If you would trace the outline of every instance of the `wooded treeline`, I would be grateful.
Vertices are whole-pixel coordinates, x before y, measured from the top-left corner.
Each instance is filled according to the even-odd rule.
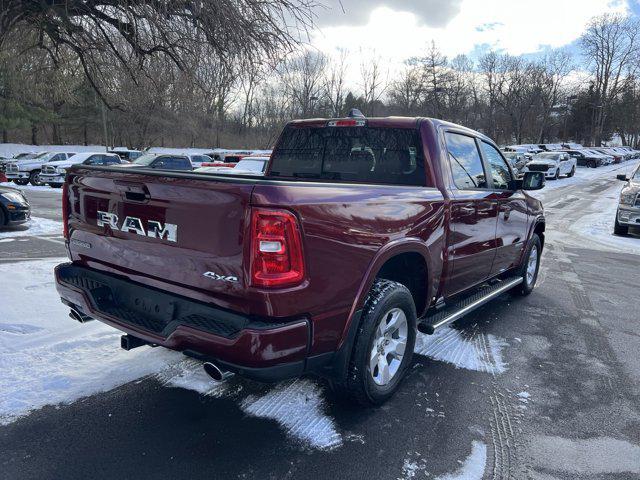
[[[150,1],[117,0],[86,2],[80,0],[56,1],[0,0],[0,130],[3,142],[105,144],[141,148],[149,146],[270,147],[284,123],[293,118],[343,116],[354,106],[369,116],[398,115],[431,116],[459,123],[484,132],[501,144],[575,140],[587,144],[598,144],[620,134],[623,143],[637,146],[640,140],[640,29],[636,19],[609,14],[593,19],[580,41],[581,55],[573,57],[560,50],[534,59],[491,52],[475,60],[465,55],[447,59],[433,43],[428,43],[422,56],[408,60],[402,70],[391,74],[382,60],[345,52],[332,58],[305,47],[301,41],[312,26],[314,3],[310,0],[279,0],[258,3],[250,0]],[[345,73],[348,67],[360,71],[358,84],[347,84]]]

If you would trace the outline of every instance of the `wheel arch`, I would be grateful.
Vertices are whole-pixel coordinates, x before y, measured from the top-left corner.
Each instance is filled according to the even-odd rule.
[[[419,318],[423,315],[429,304],[429,299],[433,296],[435,285],[431,278],[439,278],[439,274],[434,277],[434,267],[430,250],[423,240],[416,238],[409,238],[390,242],[379,250],[369,264],[358,290],[342,334],[341,345],[347,337],[350,326],[354,318],[360,318],[355,314],[363,307],[369,291],[376,278],[384,278],[404,284],[410,291],[416,303],[416,311]]]

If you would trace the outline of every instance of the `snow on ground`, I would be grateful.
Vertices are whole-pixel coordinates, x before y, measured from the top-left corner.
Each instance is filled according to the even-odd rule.
[[[262,418],[269,418],[275,420],[286,429],[289,434],[315,448],[326,449],[332,449],[342,445],[342,435],[337,432],[333,419],[324,413],[324,401],[321,387],[316,383],[307,379],[294,379],[277,385],[262,396],[249,396],[240,403],[244,412],[250,415]]]
[[[471,454],[464,461],[459,469],[454,473],[439,476],[436,480],[482,480],[483,477],[487,459],[487,446],[483,443],[479,441],[473,441]]]
[[[574,176],[570,178],[562,177],[557,180],[546,180],[543,190],[527,192],[531,195],[539,199],[544,203],[549,193],[560,189],[566,189],[569,196],[571,190],[571,186],[578,184],[585,184],[604,177],[608,177],[614,180],[617,174],[631,172],[640,162],[640,160],[632,160],[619,164],[615,164],[599,167],[594,169],[585,167],[578,167]],[[621,187],[623,183],[616,180]]]
[[[161,349],[141,348],[127,353],[119,347],[119,331],[98,322],[80,324],[68,318],[68,308],[61,303],[54,286],[53,267],[66,259],[53,259],[44,261],[7,264],[0,265],[0,306],[0,389],[0,424],[6,424],[34,409],[60,403],[71,403],[79,398],[110,389],[165,368],[183,358],[180,354]]]
[[[6,228],[0,231],[0,239],[5,239],[9,237],[17,237],[43,235],[47,235],[62,234],[63,230],[62,222],[52,220],[38,217],[32,217],[27,223]]]
[[[13,182],[0,182],[0,186],[12,188],[17,190],[26,191],[38,191],[57,192],[61,194],[63,188],[53,188],[49,186],[33,186],[29,184],[25,185],[19,185]]]
[[[584,215],[576,220],[574,224],[569,227],[571,232],[586,238],[599,245],[613,247],[616,251],[629,253],[640,254],[640,239],[636,236],[628,236],[626,237],[614,235],[613,231],[620,192],[620,188],[616,187],[612,187],[612,189],[603,192],[602,196],[590,207],[597,212]]]
[[[433,359],[451,364],[459,368],[494,374],[500,374],[506,371],[506,364],[503,359],[502,350],[508,344],[503,340],[491,334],[486,335],[473,330],[468,331],[456,329],[452,327],[443,327],[436,330],[433,335],[424,335],[418,332],[414,352],[419,355],[427,356]]]

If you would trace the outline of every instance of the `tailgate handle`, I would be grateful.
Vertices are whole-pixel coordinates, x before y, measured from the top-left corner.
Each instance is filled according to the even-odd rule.
[[[125,198],[128,200],[136,202],[144,202],[148,200],[149,199],[149,195],[142,192],[130,191],[126,191],[125,194]]]
[[[150,194],[146,186],[142,184],[116,183],[116,187],[121,193],[124,198],[129,201],[141,203],[150,200]]]

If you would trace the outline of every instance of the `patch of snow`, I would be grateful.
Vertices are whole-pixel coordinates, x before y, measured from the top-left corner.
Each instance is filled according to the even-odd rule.
[[[2,308],[0,321],[0,424],[7,424],[37,408],[62,403],[70,403],[82,397],[109,390],[123,384],[158,371],[182,359],[182,355],[167,350],[144,347],[127,353],[119,347],[120,332],[99,322],[80,324],[68,318],[68,308],[61,303],[53,284],[53,267],[66,259],[62,258],[33,262],[24,262],[0,265],[0,279],[6,280],[0,289],[0,304]]]
[[[487,446],[483,443],[479,441],[473,441],[471,454],[467,457],[460,467],[456,472],[437,477],[437,480],[482,480],[486,466],[487,456]]]
[[[458,330],[452,327],[445,327],[436,330],[433,335],[425,335],[418,333],[414,350],[415,353],[448,363],[460,368],[494,374],[500,374],[506,371],[507,366],[503,359],[502,350],[508,344],[503,340],[491,334],[486,335],[475,331],[466,331]]]
[[[181,362],[157,374],[156,378],[167,387],[181,388],[195,391],[203,395],[215,397],[221,397],[230,392],[230,386],[228,381],[216,382],[205,372],[201,362],[189,359]]]
[[[421,459],[413,460],[409,458],[405,458],[403,463],[402,470],[402,477],[399,478],[399,480],[411,479],[416,477],[419,472],[426,472],[426,463]]]
[[[634,236],[623,237],[614,235],[613,230],[618,204],[619,191],[622,189],[619,185],[615,185],[598,199],[591,207],[596,213],[587,214],[577,219],[574,224],[569,227],[571,231],[601,246],[607,246],[618,252],[625,252],[635,254],[640,254],[640,237]]]
[[[0,182],[0,186],[12,188],[18,190],[29,192],[30,191],[37,191],[56,192],[60,195],[62,191],[62,188],[52,188],[48,186],[33,186],[29,184],[27,185],[18,185],[12,182]]]
[[[62,222],[52,220],[38,217],[32,217],[29,221],[24,224],[13,227],[0,231],[0,238],[32,236],[43,235],[49,235],[58,234],[62,235],[63,230],[63,226]]]
[[[286,429],[287,433],[297,438],[305,444],[317,449],[330,450],[342,445],[342,436],[337,430],[334,421],[324,413],[324,403],[321,387],[316,383],[306,379],[297,379],[280,383],[261,396],[250,395],[241,402],[241,407],[246,414],[262,418],[269,418],[275,420]]]
[[[530,394],[528,392],[524,391],[517,394],[517,395],[519,398],[528,399],[530,398]]]

